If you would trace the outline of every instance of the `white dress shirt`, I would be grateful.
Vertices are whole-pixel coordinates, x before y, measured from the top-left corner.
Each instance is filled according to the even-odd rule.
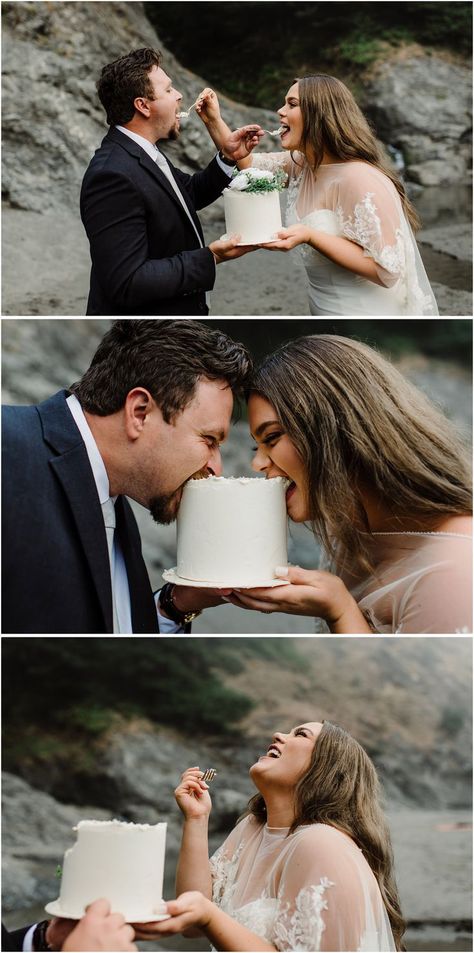
[[[110,497],[109,478],[102,458],[79,401],[75,395],[70,395],[66,401],[70,411],[83,439],[96,486],[99,499],[101,505],[110,499],[115,503],[116,497]],[[115,599],[118,625],[118,633],[123,634],[132,634],[131,604],[128,580],[124,557],[116,533],[114,539],[114,560],[113,591]],[[171,620],[160,614],[158,606],[159,593],[155,596],[160,633],[171,634],[183,632],[183,628]]]

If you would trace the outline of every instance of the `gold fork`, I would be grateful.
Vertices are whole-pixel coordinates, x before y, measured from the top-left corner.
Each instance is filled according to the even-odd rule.
[[[217,773],[215,769],[211,768],[204,770],[203,776],[199,779],[207,783],[208,782],[212,782],[214,779]]]

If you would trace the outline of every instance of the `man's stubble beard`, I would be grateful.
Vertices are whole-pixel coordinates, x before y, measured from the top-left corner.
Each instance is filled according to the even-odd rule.
[[[158,524],[163,525],[168,525],[175,521],[177,517],[180,501],[180,490],[170,494],[157,495],[150,500],[148,507],[153,520]]]

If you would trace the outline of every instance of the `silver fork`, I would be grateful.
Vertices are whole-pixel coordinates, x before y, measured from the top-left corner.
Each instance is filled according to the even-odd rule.
[[[272,137],[275,138],[280,135],[280,133],[282,128],[281,126],[276,130],[272,130],[272,131],[265,129],[263,131]]]
[[[215,769],[211,768],[209,768],[204,771],[203,775],[200,780],[206,782],[212,782],[214,779],[217,773]]]
[[[177,116],[179,118],[188,118],[191,112],[197,105],[199,101],[199,99],[198,99],[190,106],[188,110],[178,113]]]

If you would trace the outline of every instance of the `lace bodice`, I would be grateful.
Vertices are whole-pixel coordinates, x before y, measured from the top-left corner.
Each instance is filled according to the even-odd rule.
[[[267,155],[253,154],[252,162],[255,166],[273,170],[282,166],[288,175],[288,194],[286,224],[304,223],[317,230],[347,238],[362,247],[365,255],[374,259],[382,287],[345,269],[307,245],[299,245],[294,251],[301,256],[308,275],[311,314],[421,314],[438,314],[437,307],[412,233],[403,211],[399,195],[390,179],[378,169],[361,160],[321,165],[316,175],[300,153],[294,159],[286,152]]]
[[[376,880],[362,853],[350,838],[333,828],[320,824],[304,826],[288,837],[287,829],[270,829],[249,815],[239,823],[211,860],[214,902],[237,921],[282,951],[320,951],[395,950],[389,923]]]

